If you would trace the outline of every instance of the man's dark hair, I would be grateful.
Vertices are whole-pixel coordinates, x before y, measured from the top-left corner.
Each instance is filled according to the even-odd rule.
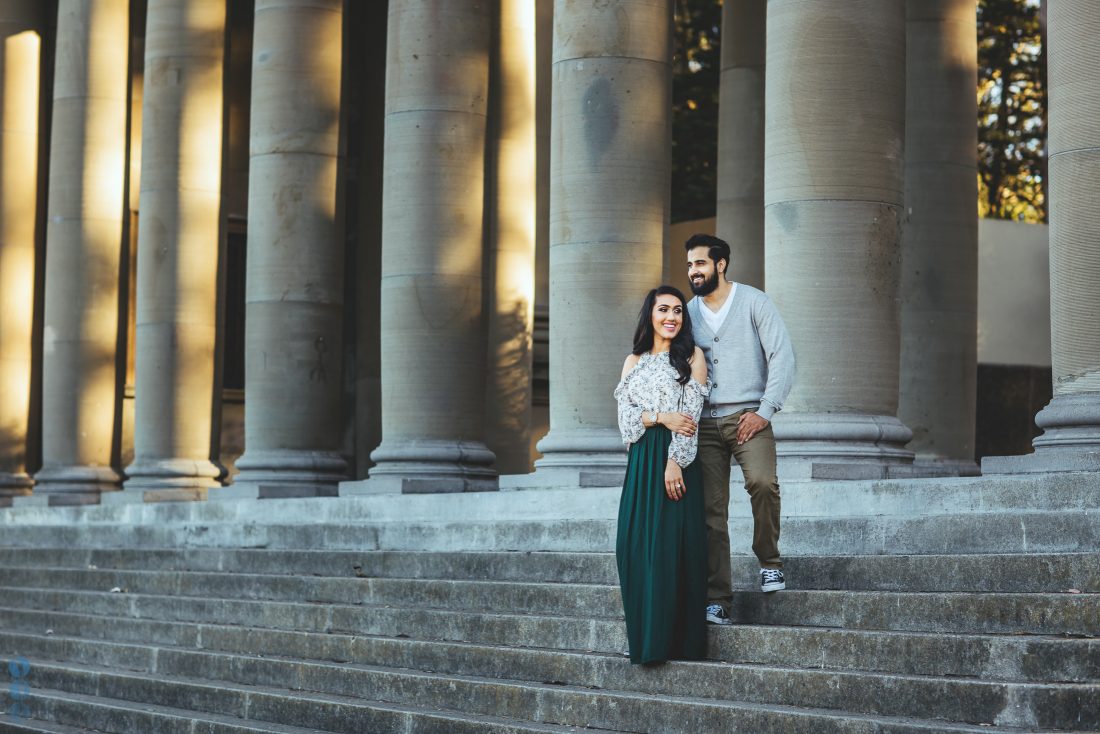
[[[730,247],[725,241],[717,237],[711,235],[698,233],[691,236],[685,243],[685,250],[688,251],[701,246],[708,248],[708,256],[716,265],[719,259],[725,259],[728,267],[730,261]]]

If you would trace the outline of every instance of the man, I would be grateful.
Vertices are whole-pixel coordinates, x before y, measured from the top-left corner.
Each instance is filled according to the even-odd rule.
[[[697,233],[686,241],[688,275],[695,298],[688,303],[695,341],[706,357],[711,391],[699,425],[698,459],[702,467],[708,550],[708,592],[707,621],[714,624],[731,624],[729,613],[732,600],[728,512],[731,456],[737,460],[743,472],[754,518],[753,550],[759,560],[761,591],[772,592],[786,588],[778,546],[780,530],[780,493],[776,473],[776,445],[770,421],[786,399],[794,380],[795,360],[788,332],[775,306],[763,292],[747,285],[727,281],[726,272],[730,259],[729,244],[716,237]]]

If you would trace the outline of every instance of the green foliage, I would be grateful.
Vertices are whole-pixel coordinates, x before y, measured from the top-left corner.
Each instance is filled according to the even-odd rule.
[[[1037,222],[1046,219],[1044,190],[1045,152],[1046,69],[1040,13],[1036,0],[978,0],[979,213],[986,217]]]
[[[1044,221],[1046,70],[1038,0],[979,0],[977,20],[978,46],[979,213],[983,216],[1026,221]],[[678,221],[711,216],[715,213],[720,52],[721,0],[676,0],[674,34],[672,167],[672,221]]]
[[[717,133],[720,65],[718,41],[721,23],[721,0],[676,0],[674,31],[672,135],[672,222],[714,216],[716,202]]]

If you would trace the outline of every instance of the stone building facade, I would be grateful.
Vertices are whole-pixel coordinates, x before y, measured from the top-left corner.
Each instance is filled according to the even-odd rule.
[[[61,504],[607,484],[625,465],[611,393],[644,292],[678,266],[680,243],[669,241],[671,0],[147,0],[0,0],[0,492],[5,502]],[[973,472],[977,275],[974,0],[727,0],[724,7],[717,232],[734,246],[733,277],[765,286],[786,318],[799,359],[798,383],[776,425],[784,471],[790,477],[866,477]],[[985,472],[1100,470],[1100,231],[1092,214],[1100,165],[1100,10],[1087,0],[1063,0],[1049,10],[1051,319],[1054,399],[1039,415],[1035,455],[985,461]],[[548,383],[548,407],[532,396]],[[529,474],[532,441],[541,455]]]

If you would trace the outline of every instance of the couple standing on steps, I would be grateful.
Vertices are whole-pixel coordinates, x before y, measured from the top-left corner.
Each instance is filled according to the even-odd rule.
[[[754,516],[753,550],[759,561],[761,591],[770,592],[786,588],[778,546],[780,527],[780,493],[777,479],[775,441],[770,422],[792,388],[795,365],[789,335],[774,305],[762,291],[725,279],[731,253],[728,244],[713,236],[696,234],[686,242],[688,274],[695,297],[688,303],[678,289],[665,284],[649,292],[641,309],[633,347],[614,393],[623,440],[629,445],[628,467],[619,509],[616,555],[632,664],[674,659],[699,659],[705,656],[707,623],[729,625],[732,599],[728,513],[731,456],[741,465]]]

